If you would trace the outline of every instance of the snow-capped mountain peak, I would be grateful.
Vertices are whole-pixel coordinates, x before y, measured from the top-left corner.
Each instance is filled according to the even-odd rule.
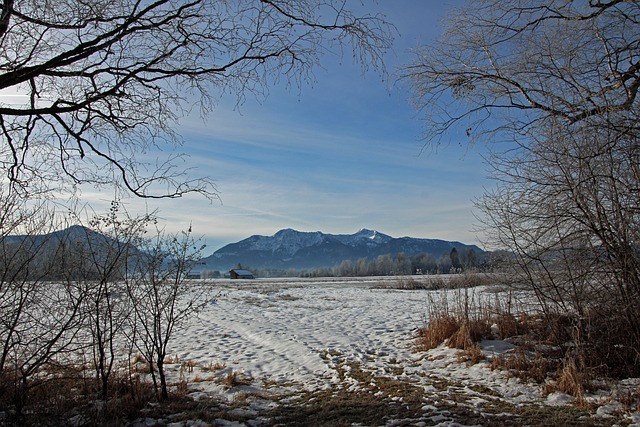
[[[392,237],[374,230],[363,228],[356,233],[351,235],[336,235],[335,237],[339,239],[343,243],[350,246],[355,246],[363,243],[370,244],[376,244],[385,243],[392,239]]]
[[[378,235],[378,231],[374,230],[371,230],[364,228],[358,231],[355,235],[359,237],[362,237],[374,240]]]

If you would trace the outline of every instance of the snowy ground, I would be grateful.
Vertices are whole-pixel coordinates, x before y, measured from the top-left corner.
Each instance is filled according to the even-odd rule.
[[[391,289],[399,280],[395,278],[362,279],[215,281],[212,296],[205,309],[176,336],[170,350],[174,363],[169,366],[172,382],[188,384],[187,393],[206,407],[208,402],[214,402],[221,415],[213,421],[174,421],[174,425],[225,425],[232,426],[289,425],[431,425],[449,426],[472,425],[541,425],[558,423],[568,416],[577,425],[640,424],[640,416],[609,397],[610,391],[600,396],[590,396],[590,408],[573,411],[569,396],[557,394],[545,396],[537,384],[525,384],[501,371],[492,371],[486,361],[470,366],[456,360],[458,351],[442,347],[426,353],[417,353],[412,346],[416,329],[424,325],[424,316],[437,291]],[[512,346],[502,341],[486,341],[481,345],[488,356],[512,350]],[[308,411],[297,413],[291,407],[303,405]],[[630,381],[626,387],[638,387],[640,382]],[[352,416],[335,414],[351,411]]]

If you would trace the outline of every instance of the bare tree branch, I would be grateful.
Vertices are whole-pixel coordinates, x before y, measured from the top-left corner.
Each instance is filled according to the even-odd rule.
[[[400,72],[402,77],[409,80],[413,88],[415,106],[425,113],[426,139],[434,141],[453,125],[458,124],[468,130],[469,136],[479,138],[497,131],[524,133],[545,118],[556,117],[570,123],[576,123],[586,119],[611,113],[624,113],[638,108],[637,97],[640,81],[640,62],[637,58],[640,48],[640,34],[636,24],[640,19],[640,3],[629,1],[592,2],[587,5],[578,1],[527,2],[501,2],[487,0],[451,15],[445,36],[436,44],[416,50],[414,61]]]
[[[216,190],[209,178],[181,181],[176,175],[162,179],[162,170],[145,176],[144,169],[153,170],[153,165],[141,160],[147,147],[155,145],[173,149],[182,142],[174,127],[180,117],[196,103],[201,103],[203,111],[210,111],[213,100],[225,93],[236,94],[240,103],[247,94],[266,94],[268,86],[282,78],[299,84],[309,77],[325,48],[352,46],[354,59],[366,66],[382,67],[382,52],[390,47],[390,27],[380,15],[357,17],[345,8],[345,2],[340,0],[313,2],[301,0],[275,1],[247,0],[166,0],[58,2],[55,7],[33,0],[17,2],[3,0],[0,16],[0,89],[14,88],[28,95],[28,102],[21,104],[1,103],[3,147],[0,152],[7,179],[25,192],[33,191],[24,185],[47,187],[47,182],[34,169],[22,163],[36,155],[67,160],[50,166],[53,175],[70,177],[72,183],[88,182],[103,183],[113,179],[112,170],[117,171],[117,183],[140,197],[177,197],[194,191],[215,198]],[[109,164],[108,176],[91,164],[89,153]],[[168,186],[159,192],[155,183]]]

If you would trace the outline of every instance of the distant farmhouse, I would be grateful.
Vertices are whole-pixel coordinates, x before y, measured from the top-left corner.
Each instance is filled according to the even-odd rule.
[[[252,272],[248,270],[242,269],[231,269],[229,273],[230,273],[230,278],[233,279],[253,279],[255,278]]]

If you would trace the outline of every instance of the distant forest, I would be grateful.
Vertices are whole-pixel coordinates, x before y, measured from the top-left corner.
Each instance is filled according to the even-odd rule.
[[[236,266],[252,271],[256,277],[340,277],[385,276],[425,274],[444,274],[457,273],[468,270],[486,270],[489,266],[489,255],[481,254],[471,249],[458,250],[454,248],[449,252],[444,253],[436,259],[433,255],[426,253],[421,253],[410,257],[404,253],[380,255],[372,259],[362,257],[355,261],[349,260],[342,261],[339,265],[306,269],[284,269],[254,268],[249,265],[240,265]],[[220,277],[221,273],[217,271],[202,271],[202,278]]]

